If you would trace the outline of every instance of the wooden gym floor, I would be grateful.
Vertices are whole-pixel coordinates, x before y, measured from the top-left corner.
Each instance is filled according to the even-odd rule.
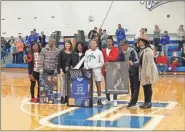
[[[36,104],[29,102],[30,96],[29,88],[30,84],[27,73],[27,71],[16,69],[18,70],[10,70],[2,71],[1,76],[1,126],[2,130],[185,130],[185,107],[184,103],[185,85],[185,75],[175,76],[161,76],[161,78],[153,87],[153,108],[151,109],[143,110],[139,108],[135,109],[127,109],[126,106],[127,101],[130,99],[130,95],[121,95],[119,98],[120,102],[118,107],[112,107],[112,104],[110,107],[104,106],[104,108],[97,108],[95,105],[94,108],[75,108],[73,107],[69,108],[64,105],[58,105]],[[141,88],[140,92],[139,101],[143,101],[143,89]],[[102,86],[103,88],[104,84],[103,82]],[[96,91],[94,95],[96,96]],[[105,96],[104,94],[101,96]]]

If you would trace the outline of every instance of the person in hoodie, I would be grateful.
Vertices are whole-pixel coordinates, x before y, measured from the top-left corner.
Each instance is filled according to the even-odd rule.
[[[119,54],[119,49],[116,47],[114,47],[114,41],[112,37],[113,36],[109,36],[107,39],[107,48],[104,48],[102,51],[105,63],[104,64],[102,68],[102,75],[104,76],[104,80],[107,81],[106,78],[106,68],[107,62],[116,62],[118,58]],[[106,100],[104,101],[104,105],[110,102],[110,94],[107,94],[107,91],[106,93]],[[116,108],[117,104],[117,96],[115,93],[113,96],[114,101],[114,105]],[[106,90],[106,86],[105,85],[105,90]],[[106,85],[106,82],[105,83]]]
[[[139,79],[139,61],[138,54],[131,46],[130,48],[127,40],[123,40],[122,42],[121,40],[121,49],[118,59],[118,61],[124,62],[128,63],[129,67],[129,75],[130,83],[131,95],[131,99],[128,105],[127,104],[127,108],[132,108],[136,107],[136,104],[138,100],[140,84]]]
[[[168,46],[170,39],[170,38],[167,31],[164,32],[164,37],[163,35],[160,41],[160,42],[162,45],[162,52],[163,50],[166,55],[168,51]]]
[[[40,45],[36,42],[34,43],[33,44],[31,48],[31,52],[29,52],[27,53],[28,63],[28,72],[31,84],[30,86],[31,100],[29,101],[34,102],[38,102],[39,100],[39,91],[40,93],[39,84],[39,77],[40,61],[41,63],[40,57],[40,53],[41,49]],[[38,85],[38,89],[37,98],[35,98],[34,91],[36,83],[37,81]]]
[[[108,36],[105,29],[104,28],[103,33],[101,36],[101,41],[102,49],[105,48],[106,48],[106,43]]]
[[[182,24],[181,26],[180,24],[177,35],[178,38],[179,50],[181,50],[182,52],[183,48],[183,42],[185,39],[185,31]]]
[[[161,56],[158,56],[156,60],[158,69],[160,68],[158,67],[162,67],[165,69],[162,71],[160,71],[160,75],[162,72],[167,72],[168,63],[169,61],[168,62],[168,57],[166,55],[164,51],[162,51],[160,55]]]
[[[101,70],[103,66],[104,62],[103,55],[101,51],[100,51],[98,47],[98,43],[96,39],[92,39],[90,45],[90,49],[86,51],[85,55],[85,59],[84,64],[85,69],[92,69],[94,78],[95,80],[96,85],[98,93],[98,99],[97,103],[100,107],[101,106],[103,105],[101,99],[101,85],[102,77]]]
[[[122,40],[126,39],[125,31],[124,28],[122,28],[121,24],[118,24],[118,29],[116,31],[116,36],[118,43],[118,45],[119,49],[121,47],[119,45]]]
[[[75,47],[74,51],[72,51],[72,53],[70,57],[69,58],[68,63],[67,61],[67,65],[70,69],[70,65],[73,70],[73,68],[77,69],[84,68],[84,59],[83,59],[85,55],[85,53],[87,49],[87,48],[83,42],[79,41],[78,41]],[[81,60],[82,60],[82,63],[79,65],[78,65]]]
[[[32,42],[37,42],[38,38],[34,33],[34,31],[31,31],[31,35],[29,36],[28,41],[30,46],[34,43]]]
[[[175,76],[176,74],[176,67],[180,65],[180,58],[177,53],[178,52],[173,52],[170,65],[168,66],[172,67],[172,69],[174,73]]]

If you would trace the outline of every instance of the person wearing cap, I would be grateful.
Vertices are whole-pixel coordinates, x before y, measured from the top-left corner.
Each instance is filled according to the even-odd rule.
[[[104,63],[105,62],[102,68],[102,75],[104,76],[104,80],[107,81],[106,78],[106,68],[107,62],[116,62],[118,58],[119,53],[119,49],[116,47],[114,47],[114,41],[112,37],[113,36],[109,36],[106,41],[107,45],[107,47],[102,50],[103,55],[104,59]],[[106,99],[104,102],[104,105],[110,103],[110,95],[109,93],[108,95],[106,91]],[[113,96],[114,101],[114,105],[116,108],[117,104],[117,96],[115,93]]]
[[[144,109],[149,108],[153,107],[152,106],[151,99],[152,101],[152,84],[154,84],[159,78],[157,67],[154,61],[154,54],[150,44],[147,36],[144,36],[139,38],[138,42],[141,49],[139,54],[140,60],[140,67],[139,71],[140,75],[140,80],[143,87],[144,95],[144,103],[140,106],[139,107]]]
[[[139,60],[137,52],[133,49],[135,48],[129,47],[128,40],[124,40],[120,42],[121,51],[120,52],[118,59],[118,61],[124,62],[128,63],[129,67],[129,75],[130,83],[131,95],[131,99],[128,105],[127,104],[127,108],[133,108],[135,107],[138,100],[139,90],[140,86],[139,77]]]
[[[58,59],[59,49],[56,48],[55,41],[53,37],[50,37],[50,39],[48,45],[45,46],[45,48],[43,48],[40,54],[41,62],[40,71],[39,69],[40,73],[40,74],[53,75],[55,73],[57,73],[57,69]]]

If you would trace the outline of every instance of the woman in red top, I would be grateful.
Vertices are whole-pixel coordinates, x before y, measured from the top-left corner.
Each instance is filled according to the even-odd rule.
[[[163,72],[167,72],[168,62],[168,58],[164,52],[163,50],[160,55],[161,56],[158,56],[156,60],[158,69],[161,69],[158,67],[163,67]],[[161,74],[161,71],[160,72]]]

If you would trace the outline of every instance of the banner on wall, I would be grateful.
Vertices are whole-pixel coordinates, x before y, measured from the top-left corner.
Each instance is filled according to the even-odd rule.
[[[107,93],[112,94],[128,94],[129,92],[129,77],[128,68],[128,64],[124,62],[108,62],[106,66],[106,85]]]
[[[91,70],[77,69],[71,69],[68,74],[67,88],[68,92],[68,106],[81,107],[93,107],[93,89],[92,76],[92,72]]]
[[[60,103],[61,96],[60,95],[60,87],[58,85],[58,79],[57,75],[40,75],[39,82],[40,80],[40,86],[39,101],[40,103],[51,104],[56,104]]]

